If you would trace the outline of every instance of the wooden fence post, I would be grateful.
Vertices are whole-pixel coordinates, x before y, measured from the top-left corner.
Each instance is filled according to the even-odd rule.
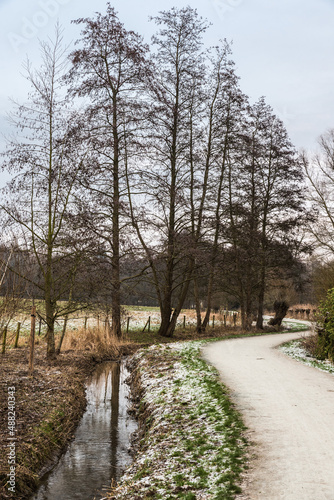
[[[97,327],[99,331],[100,328],[100,317],[98,314],[97,319]]]
[[[234,328],[236,325],[237,317],[237,313],[233,313],[233,318]]]
[[[126,331],[128,334],[129,329],[130,317],[127,317],[127,326]]]
[[[186,317],[184,314],[183,321],[183,328],[185,331],[186,325]]]
[[[18,322],[16,334],[14,345],[14,348],[17,348],[18,346],[19,336],[20,332],[21,322]]]
[[[7,331],[7,326],[5,326],[3,331],[3,335],[2,350],[2,354],[5,354],[6,345]]]
[[[148,331],[150,331],[150,316],[146,323],[142,331],[143,332],[145,332],[146,328],[147,327],[148,327]]]
[[[226,314],[224,314],[223,319],[224,323],[224,327],[226,327]]]
[[[56,354],[59,355],[66,332],[68,320],[68,315],[66,315],[64,319],[64,322],[61,336],[59,340],[58,346],[56,350]]]
[[[84,326],[84,330],[88,329],[87,328],[87,319],[88,319],[86,315],[85,317]]]
[[[215,322],[215,315],[213,315],[212,320],[212,327],[214,330]]]
[[[35,339],[35,335],[36,315],[36,306],[32,306],[31,319],[31,324],[30,339],[30,343],[29,364],[29,368],[28,373],[29,371],[29,376],[32,376],[34,367],[34,355]]]
[[[38,335],[39,337],[41,333],[42,319],[41,317],[39,320],[39,324]]]

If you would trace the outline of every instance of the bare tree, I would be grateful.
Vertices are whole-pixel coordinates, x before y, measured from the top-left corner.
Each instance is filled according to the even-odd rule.
[[[190,168],[192,150],[191,143],[194,139],[193,133],[198,134],[198,130],[194,131],[195,116],[200,116],[201,112],[196,110],[196,105],[203,109],[203,104],[199,98],[201,94],[200,83],[203,76],[203,64],[201,50],[202,36],[208,24],[200,18],[194,9],[187,7],[163,12],[153,19],[160,28],[153,40],[156,49],[154,55],[155,86],[151,87],[150,102],[152,112],[150,116],[150,132],[147,148],[146,162],[136,185],[129,185],[129,190],[132,197],[131,208],[133,223],[151,269],[153,283],[156,289],[161,315],[160,334],[168,337],[173,335],[177,319],[186,298],[192,276],[194,265],[194,238],[189,217],[189,190],[194,172]],[[136,202],[139,194],[144,201],[146,209],[145,215]]]
[[[283,124],[272,112],[262,97],[255,105],[250,108],[248,118],[244,126],[244,131],[240,138],[240,144],[234,159],[235,165],[229,174],[229,225],[227,238],[233,243],[235,263],[235,271],[239,284],[239,297],[241,305],[243,328],[250,329],[253,315],[257,312],[257,328],[263,328],[263,303],[270,270],[279,266],[278,252],[282,243],[297,248],[296,241],[298,237],[294,233],[305,219],[305,213],[303,199],[303,176],[300,161],[289,139]]]
[[[234,148],[236,147],[247,99],[240,90],[234,68],[234,63],[230,60],[231,50],[226,41],[219,47],[215,47],[216,54],[211,60],[211,71],[207,70],[207,77],[206,94],[203,100],[206,112],[202,121],[203,137],[201,141],[204,173],[202,183],[197,180],[201,190],[201,196],[198,210],[191,194],[192,227],[196,227],[195,236],[200,256],[196,263],[194,275],[194,294],[197,313],[197,332],[204,331],[209,322],[215,283],[215,279],[221,232],[223,206],[227,196],[226,182],[228,165]],[[202,322],[200,308],[200,300],[198,292],[197,275],[202,275],[203,269],[207,277],[206,313]],[[199,262],[205,263],[203,267]]]
[[[19,271],[23,273],[22,264],[19,260],[19,256],[14,253],[13,247],[6,245],[2,246],[0,250],[0,277],[0,332],[2,332],[4,328],[9,326],[10,322],[16,317],[22,306],[22,297],[24,296],[26,289],[26,284],[18,274],[13,273],[9,268],[14,267],[21,270]]]
[[[307,195],[309,201],[312,205],[315,215],[315,220],[310,220],[308,226],[308,231],[311,236],[314,247],[327,258],[332,259],[334,252],[334,159],[334,129],[331,129],[320,137],[319,141],[320,149],[319,153],[310,158],[305,152],[303,155],[303,164],[309,187]]]
[[[27,79],[32,89],[27,104],[16,105],[16,112],[11,114],[11,122],[17,135],[8,143],[3,167],[11,172],[14,176],[6,188],[6,201],[1,204],[2,211],[6,214],[8,223],[21,230],[22,238],[17,240],[19,248],[26,241],[28,246],[27,250],[34,256],[37,272],[36,277],[23,276],[32,282],[44,299],[47,328],[47,357],[54,358],[55,351],[54,325],[57,317],[68,312],[67,306],[57,307],[58,301],[67,293],[75,272],[78,255],[75,250],[74,242],[78,237],[70,223],[70,214],[74,209],[72,203],[72,196],[86,153],[77,137],[75,123],[75,116],[70,110],[63,81],[64,74],[67,70],[66,63],[66,49],[63,45],[61,30],[57,25],[54,41],[41,42],[42,65],[38,70],[34,70],[29,60],[25,67]],[[63,267],[62,263],[65,258],[68,263],[69,257],[73,265]]]
[[[145,85],[149,72],[147,57],[148,48],[143,42],[142,37],[132,31],[127,31],[119,20],[115,11],[108,2],[106,15],[97,14],[95,19],[79,19],[73,22],[83,24],[82,37],[78,42],[82,45],[71,54],[72,67],[69,73],[72,94],[90,99],[86,109],[84,128],[87,142],[93,153],[94,158],[87,166],[85,175],[81,180],[83,186],[89,190],[90,204],[89,210],[85,215],[90,229],[103,247],[104,258],[111,263],[111,277],[112,331],[117,336],[121,336],[121,263],[123,252],[127,246],[126,242],[129,229],[125,220],[127,191],[125,179],[125,168],[128,168],[130,155],[135,150],[141,134],[142,112],[145,107],[144,97]]]

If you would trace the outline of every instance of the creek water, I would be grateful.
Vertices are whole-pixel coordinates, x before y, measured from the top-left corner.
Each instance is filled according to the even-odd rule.
[[[112,480],[117,481],[126,467],[132,460],[129,453],[130,443],[130,437],[137,427],[136,421],[127,413],[129,388],[125,381],[128,375],[124,362],[105,362],[98,366],[87,383],[86,387],[87,407],[75,433],[75,437],[52,471],[42,478],[38,491],[30,500],[72,500],[76,499],[85,500],[101,499],[106,495],[106,490],[110,485]]]

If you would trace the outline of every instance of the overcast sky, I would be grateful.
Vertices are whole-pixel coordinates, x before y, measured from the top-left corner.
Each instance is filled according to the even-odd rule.
[[[213,23],[206,38],[207,45],[216,44],[221,37],[233,42],[233,56],[241,82],[241,88],[253,102],[263,95],[279,117],[284,121],[293,142],[297,148],[315,149],[318,136],[334,125],[334,0],[192,0],[191,5],[197,8],[200,14]],[[9,97],[24,101],[27,91],[25,80],[21,77],[23,63],[28,55],[29,59],[38,65],[39,60],[38,41],[52,35],[57,17],[65,30],[66,41],[75,40],[79,34],[78,27],[71,25],[71,20],[81,17],[92,17],[96,11],[104,13],[107,2],[100,0],[0,0],[0,63],[1,71],[0,94],[0,126],[2,134],[8,129],[4,116],[11,106]],[[117,0],[111,3],[117,10],[120,18],[127,28],[138,31],[148,42],[156,26],[147,17],[156,15],[160,10],[166,10],[174,6],[181,7],[190,4],[189,0],[147,0],[143,2],[136,0]]]

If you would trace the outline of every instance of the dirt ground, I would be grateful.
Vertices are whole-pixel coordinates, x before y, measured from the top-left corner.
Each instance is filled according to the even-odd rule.
[[[334,494],[334,380],[333,376],[302,364],[286,356],[275,348],[284,342],[300,337],[300,334],[293,333],[250,338],[229,340],[208,345],[203,351],[204,357],[220,371],[222,381],[231,389],[231,395],[241,413],[249,430],[249,438],[254,444],[253,451],[255,458],[252,462],[250,472],[246,478],[244,499],[259,500],[334,500]]]

